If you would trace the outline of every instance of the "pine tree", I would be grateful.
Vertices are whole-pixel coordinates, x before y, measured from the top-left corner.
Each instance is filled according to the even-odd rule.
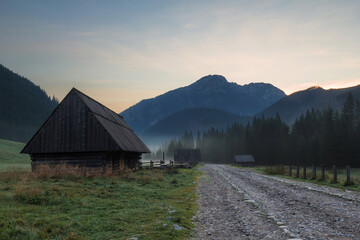
[[[354,114],[354,133],[353,131],[354,137],[353,137],[355,153],[354,159],[350,163],[354,166],[360,166],[360,102],[358,98],[355,103]]]
[[[322,129],[320,137],[320,159],[322,163],[328,166],[331,166],[331,164],[336,164],[336,160],[334,152],[334,125],[333,121],[334,115],[333,110],[329,107],[328,109],[324,110],[323,115]]]
[[[341,117],[342,117],[343,124],[345,124],[345,126],[344,127],[348,130],[346,131],[351,131],[352,127],[353,129],[354,117],[354,101],[353,97],[351,93],[348,93],[348,95],[343,107],[342,113]]]
[[[341,143],[343,163],[346,164],[350,164],[354,158],[355,156],[355,149],[353,144],[354,142],[353,135],[354,137],[354,101],[353,97],[351,93],[349,93],[343,107],[341,118],[341,125],[340,136],[342,139]]]
[[[200,131],[197,131],[196,143],[196,147],[194,148],[198,149],[201,149],[201,140]]]

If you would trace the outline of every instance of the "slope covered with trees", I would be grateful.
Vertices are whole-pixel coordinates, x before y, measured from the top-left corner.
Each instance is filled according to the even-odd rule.
[[[178,139],[174,139],[168,144],[163,146],[161,151],[165,150],[171,158],[173,149],[180,148],[184,146],[192,146],[201,149],[203,161],[219,163],[229,163],[233,161],[233,156],[237,154],[253,154],[257,164],[264,165],[284,164],[297,165],[325,164],[327,166],[334,164],[342,166],[348,164],[354,167],[360,167],[360,102],[358,98],[354,99],[353,95],[349,93],[341,111],[339,112],[329,107],[323,111],[311,109],[297,118],[291,128],[281,120],[279,113],[274,117],[266,118],[263,116],[259,118],[255,117],[251,123],[244,126],[236,123],[228,127],[225,131],[212,128],[201,136],[198,134],[195,138],[194,145],[185,145],[189,142],[189,133]]]
[[[202,132],[207,130],[211,128],[212,126],[219,129],[224,128],[234,122],[245,124],[252,120],[252,117],[246,117],[233,114],[218,109],[206,108],[195,108],[191,109],[187,109],[180,111],[165,118],[161,120],[157,123],[148,129],[144,133],[142,138],[152,140],[155,138],[164,139],[169,139],[180,136],[187,131],[197,132],[198,131]]]
[[[261,117],[263,114],[266,118],[269,117],[275,117],[277,113],[278,113],[283,121],[287,123],[292,125],[297,117],[298,119],[302,113],[304,114],[309,109],[318,109],[322,111],[326,109],[330,106],[335,110],[341,111],[342,108],[347,98],[348,93],[351,93],[355,98],[360,97],[360,85],[352,87],[339,89],[332,89],[326,90],[318,86],[314,87],[301,91],[296,92],[290,95],[283,98],[277,102],[267,108],[256,115],[257,117]]]
[[[50,98],[43,89],[37,86],[29,80],[13,72],[1,65],[0,66],[0,138],[23,142],[27,141],[41,125],[46,119],[55,107],[57,106],[58,102],[54,97]]]

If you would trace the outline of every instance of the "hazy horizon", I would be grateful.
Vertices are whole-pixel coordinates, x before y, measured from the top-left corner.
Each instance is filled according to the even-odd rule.
[[[326,89],[350,87],[360,84],[360,46],[357,41],[360,37],[360,2],[356,1],[198,1],[106,1],[101,3],[94,1],[1,1],[0,6],[0,63],[11,70],[27,78],[61,100],[71,88],[75,87],[119,113],[143,99],[151,98],[173,89],[191,84],[202,77],[211,74],[223,75],[229,81],[242,85],[254,82],[263,82],[270,83],[289,94],[317,85]]]

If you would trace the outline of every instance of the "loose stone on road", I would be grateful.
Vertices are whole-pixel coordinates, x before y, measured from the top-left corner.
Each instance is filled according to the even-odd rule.
[[[201,170],[205,173],[199,180],[198,188],[200,209],[196,218],[197,226],[194,233],[194,239],[328,239],[344,240],[349,239],[360,239],[360,194],[345,192],[339,189],[324,187],[318,187],[313,184],[301,183],[270,176],[266,176],[247,169],[241,169],[223,165],[205,165]]]

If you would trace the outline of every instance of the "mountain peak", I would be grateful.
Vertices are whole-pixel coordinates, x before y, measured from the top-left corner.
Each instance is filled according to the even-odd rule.
[[[194,83],[190,85],[197,86],[204,86],[221,85],[228,82],[224,76],[220,75],[208,75],[201,78]]]
[[[305,90],[307,91],[311,91],[320,89],[321,90],[323,89],[319,86],[313,86]]]
[[[134,130],[136,133],[141,134],[147,129],[163,119],[181,110],[193,108],[208,108],[219,109],[229,113],[245,116],[253,115],[269,106],[280,99],[286,96],[281,90],[269,84],[259,84],[255,83],[246,86],[242,86],[232,82],[228,82],[224,76],[218,75],[209,75],[203,77],[192,84],[187,86],[172,90],[154,98],[144,100],[133,106],[121,113],[124,118]]]

